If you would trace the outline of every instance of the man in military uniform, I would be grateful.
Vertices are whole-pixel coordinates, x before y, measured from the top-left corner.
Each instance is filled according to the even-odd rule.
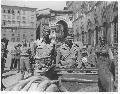
[[[15,50],[15,48],[16,44],[11,51],[11,57],[12,55],[11,59],[11,63],[10,70],[13,70],[15,67],[15,53],[16,55]]]
[[[45,68],[47,64],[48,65],[50,62],[50,55],[52,48],[53,50],[53,45],[50,40],[49,36],[50,32],[48,31],[44,31],[43,35],[43,39],[42,37],[41,39],[36,41],[34,46],[37,46],[35,47],[34,47],[36,51],[35,52],[35,57],[34,55],[35,61],[35,70],[42,70],[44,66]]]
[[[19,74],[20,70],[20,52],[21,54],[20,44],[15,47],[16,49],[16,63],[15,61],[16,65],[16,68]]]
[[[25,69],[26,69],[28,73],[28,77],[30,73],[30,69],[29,56],[29,49],[30,49],[25,41],[24,41],[22,46],[21,49],[21,54],[20,52],[21,57],[20,59],[21,73],[23,74],[23,78],[25,74]]]
[[[59,66],[61,66],[58,64],[60,64],[65,67],[72,68],[70,67],[74,67],[74,65],[78,65],[80,63],[78,63],[80,60],[79,55],[80,57],[79,52],[79,47],[74,43],[72,43],[72,41],[70,37],[68,37],[65,39],[65,43],[62,44],[57,50],[56,64]]]

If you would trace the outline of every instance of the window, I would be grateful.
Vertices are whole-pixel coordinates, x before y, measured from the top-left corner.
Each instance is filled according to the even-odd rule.
[[[2,26],[5,26],[6,25],[6,21],[4,19],[2,22]]]
[[[8,25],[11,25],[11,21],[8,21]]]
[[[33,40],[34,39],[30,39],[31,43]]]
[[[3,34],[3,36],[6,36],[6,34]]]
[[[12,24],[15,25],[15,21],[12,21]]]
[[[18,37],[20,37],[20,34],[18,34]]]
[[[20,16],[17,16],[17,20],[20,20]]]
[[[15,19],[15,15],[12,15],[12,19]]]
[[[15,42],[15,38],[11,38],[11,42]]]
[[[14,10],[12,10],[12,14],[14,14]]]
[[[9,13],[12,11],[8,10],[8,14]]]
[[[26,20],[26,17],[23,17],[23,20]]]
[[[9,15],[7,15],[8,19],[11,19],[11,16]]]
[[[3,15],[3,19],[6,19],[6,15]]]
[[[23,39],[27,38],[26,37],[25,33],[24,35],[23,33]]]
[[[22,22],[24,26],[26,23],[25,21]]]
[[[34,20],[34,17],[31,17],[31,20]]]
[[[6,33],[7,31],[7,29],[2,30]]]
[[[23,11],[23,15],[25,15],[25,11]]]
[[[18,14],[20,14],[20,11],[18,9]]]
[[[20,42],[20,38],[17,38],[17,42]]]
[[[31,22],[31,26],[34,26],[34,24],[35,23]]]
[[[15,34],[12,34],[13,37]]]
[[[6,13],[6,10],[4,8],[3,12]]]
[[[20,21],[17,21],[17,25],[20,26]]]
[[[15,30],[12,30],[12,32],[15,32]]]
[[[34,11],[31,11],[31,16],[34,16]]]
[[[6,12],[5,9],[2,9],[2,13],[5,13]]]

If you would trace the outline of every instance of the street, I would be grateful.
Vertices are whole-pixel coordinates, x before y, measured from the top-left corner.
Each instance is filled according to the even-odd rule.
[[[9,53],[6,60],[6,65],[5,63],[6,66],[5,71],[2,76],[3,76],[3,77],[2,81],[5,87],[8,87],[14,84],[20,80],[21,78],[21,73],[17,73],[17,71],[12,71],[10,70],[11,60],[11,56]],[[63,81],[63,85],[66,87],[67,87],[68,90],[74,92],[98,92],[99,91],[98,88],[97,84],[84,84],[80,83],[76,84],[77,83],[70,83],[68,82],[64,83]],[[80,78],[81,76],[81,79],[85,79],[87,77],[80,75],[82,76],[79,75]],[[92,76],[89,78],[86,79],[93,79],[91,78],[96,79],[97,79],[97,77],[93,78]],[[69,77],[70,76],[64,75],[65,77]],[[75,77],[74,74],[73,77]],[[76,77],[78,77],[77,75]]]
[[[118,1],[60,1],[62,2],[50,1],[22,1],[2,0],[1,9],[1,73],[2,77],[1,78],[2,82],[1,86],[1,90],[5,89],[9,91],[29,91],[33,91],[56,92],[103,92],[116,92],[118,89]]]

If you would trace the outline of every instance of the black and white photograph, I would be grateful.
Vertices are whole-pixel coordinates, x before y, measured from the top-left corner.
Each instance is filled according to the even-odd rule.
[[[111,0],[109,1],[82,1],[55,1],[21,0],[1,0],[1,70],[1,91],[15,91],[38,92],[118,92],[118,1]]]

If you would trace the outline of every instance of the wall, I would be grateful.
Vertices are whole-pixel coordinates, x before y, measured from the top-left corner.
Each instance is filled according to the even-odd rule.
[[[117,2],[112,1],[108,2],[110,1],[88,1],[90,2],[86,1],[67,1],[66,4],[68,6],[68,10],[72,10],[73,12],[73,23],[74,37],[74,41],[82,41],[84,45],[85,44],[93,45],[99,44],[99,37],[106,37],[107,41],[107,43],[112,44],[114,44],[114,39],[115,39],[114,37],[115,33],[114,35],[115,29],[113,28],[117,27],[117,23],[115,26],[113,20],[115,17],[115,15],[118,15]],[[91,25],[90,26],[88,19],[93,24]],[[104,26],[104,22],[108,23],[106,24],[108,25]],[[114,9],[115,5],[116,3],[116,9]],[[88,32],[88,31],[90,28],[91,32]],[[88,38],[90,37],[89,35],[93,36],[91,37],[93,38]],[[96,29],[96,27],[97,25],[98,29]],[[82,36],[84,36],[83,39],[82,38],[81,40]],[[118,32],[117,30],[116,32]],[[85,33],[82,33],[83,32]],[[117,35],[116,36],[117,38]]]

